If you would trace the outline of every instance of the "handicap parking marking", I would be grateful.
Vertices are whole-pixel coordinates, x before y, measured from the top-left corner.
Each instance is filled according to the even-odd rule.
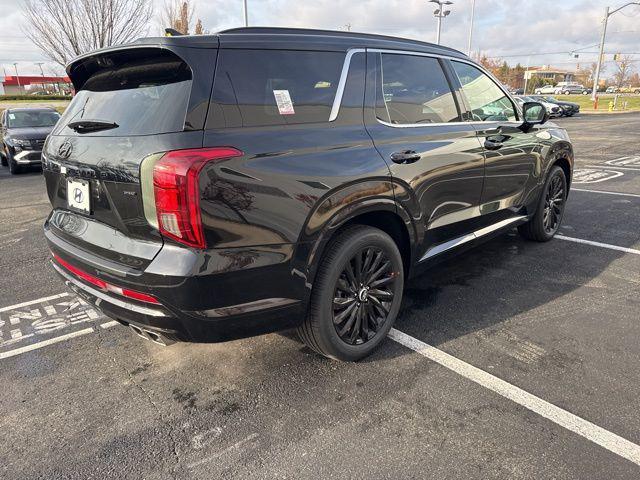
[[[624,175],[623,172],[612,170],[602,170],[595,168],[576,168],[574,171],[572,183],[575,184],[587,184],[598,183],[614,179]]]
[[[605,163],[609,165],[620,166],[636,166],[640,168],[640,154],[635,156],[627,156],[607,161]]]
[[[94,328],[91,327],[76,331],[63,335],[45,340],[37,343],[26,345],[22,347],[4,352],[0,352],[0,359],[8,358],[41,348],[50,345],[62,342],[72,338],[74,338],[94,332]]]
[[[43,337],[48,337],[55,333],[63,333],[62,338],[72,334],[66,332],[80,328],[104,318],[102,314],[92,306],[83,300],[68,293],[63,293],[18,304],[0,308],[0,350],[4,347],[21,347],[28,343],[32,343],[43,346],[47,345],[41,341]]]
[[[558,425],[581,436],[586,439],[640,466],[640,446],[620,436],[563,409],[460,359],[400,331],[392,328],[388,335],[392,340],[467,379],[500,395]]]

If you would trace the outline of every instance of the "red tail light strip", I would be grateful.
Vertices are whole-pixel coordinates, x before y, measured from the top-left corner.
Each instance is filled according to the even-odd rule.
[[[153,167],[153,179],[155,203],[159,228],[161,233],[183,244],[197,248],[205,248],[206,244],[203,231],[200,208],[200,196],[199,175],[201,170],[207,163],[244,155],[241,151],[231,147],[214,147],[171,151],[165,153]]]
[[[105,292],[110,292],[128,298],[148,303],[157,304],[161,304],[156,298],[151,295],[124,288],[118,287],[102,280],[70,264],[55,254],[52,254],[56,262],[73,274],[81,279]]]

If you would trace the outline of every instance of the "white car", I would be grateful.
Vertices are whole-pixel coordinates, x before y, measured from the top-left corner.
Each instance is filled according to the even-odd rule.
[[[538,88],[537,87],[534,91],[535,94],[555,94],[556,87],[552,85],[546,85],[546,86]]]
[[[550,117],[554,118],[562,116],[563,111],[559,105],[548,102],[538,99],[534,99],[527,96],[516,96],[515,98],[521,106],[526,102],[536,102],[542,104],[548,112]]]

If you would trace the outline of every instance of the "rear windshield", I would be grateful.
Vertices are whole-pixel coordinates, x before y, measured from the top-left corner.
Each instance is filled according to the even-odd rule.
[[[191,71],[187,64],[171,52],[156,50],[146,50],[146,55],[142,51],[121,53],[112,58],[108,58],[100,61],[101,65],[84,83],[65,112],[59,126],[55,133],[67,135],[83,135],[66,126],[72,122],[87,121],[98,121],[118,124],[117,127],[94,132],[88,135],[116,136],[145,135],[183,131],[191,88]]]
[[[268,50],[221,50],[214,85],[214,105],[207,122],[207,128],[238,127],[327,122],[336,93],[341,71],[345,56],[343,52]]]
[[[58,113],[54,111],[39,111],[36,110],[32,111],[17,111],[9,112],[7,116],[7,127],[10,128],[47,127],[54,126],[60,117]]]

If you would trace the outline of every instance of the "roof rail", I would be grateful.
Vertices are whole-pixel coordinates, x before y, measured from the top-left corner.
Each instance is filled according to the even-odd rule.
[[[461,54],[461,52],[453,48],[427,42],[399,37],[367,33],[351,32],[332,30],[313,29],[280,27],[239,27],[216,32],[216,34],[252,34],[297,35],[327,35],[340,37],[363,38],[402,42],[432,47]]]

